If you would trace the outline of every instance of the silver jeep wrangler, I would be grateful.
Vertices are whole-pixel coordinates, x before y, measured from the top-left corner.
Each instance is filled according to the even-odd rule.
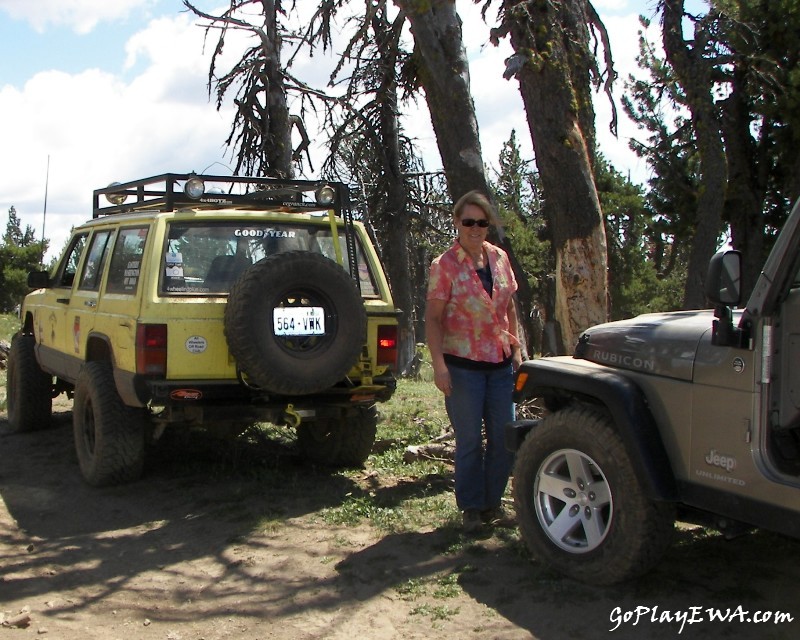
[[[524,363],[516,376],[515,401],[541,399],[546,411],[540,420],[519,420],[507,426],[507,445],[517,452],[514,474],[514,498],[522,536],[534,556],[577,580],[607,585],[640,575],[655,565],[670,543],[675,520],[701,523],[731,535],[753,526],[800,538],[800,200],[795,205],[744,308],[739,310],[741,256],[735,251],[720,251],[711,261],[705,290],[714,310],[655,313],[592,327],[581,335],[573,357],[542,358]]]

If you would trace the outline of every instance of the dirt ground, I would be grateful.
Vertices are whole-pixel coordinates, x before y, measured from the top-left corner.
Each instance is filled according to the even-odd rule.
[[[106,489],[89,488],[80,478],[72,446],[69,407],[57,407],[55,428],[39,433],[11,434],[4,415],[0,414],[0,622],[0,640],[41,637],[53,640],[122,639],[205,640],[244,638],[251,640],[479,638],[483,639],[708,638],[788,639],[800,637],[800,543],[760,531],[731,541],[685,529],[663,563],[642,580],[611,588],[596,588],[561,578],[528,557],[515,532],[495,532],[468,540],[451,525],[388,535],[365,520],[357,526],[332,526],[321,517],[324,509],[341,503],[352,492],[366,485],[390,502],[432,491],[451,492],[451,478],[387,480],[368,468],[355,480],[306,466],[285,449],[267,446],[241,454],[272,468],[271,481],[249,478],[247,473],[209,473],[199,464],[185,464],[189,453],[179,444],[166,444],[150,459],[144,479],[131,485]],[[756,611],[789,613],[795,621],[755,623]],[[7,626],[21,614],[31,617],[28,626]],[[727,619],[710,621],[709,609],[720,609]],[[220,465],[213,451],[204,453],[208,466]]]

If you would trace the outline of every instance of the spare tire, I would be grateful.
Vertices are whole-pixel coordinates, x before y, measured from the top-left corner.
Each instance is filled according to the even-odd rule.
[[[316,393],[328,388],[343,378],[357,362],[365,341],[367,320],[364,304],[355,282],[341,266],[319,254],[302,251],[289,251],[272,256],[255,264],[243,273],[231,289],[224,317],[225,334],[229,349],[248,382],[268,392],[292,395]]]

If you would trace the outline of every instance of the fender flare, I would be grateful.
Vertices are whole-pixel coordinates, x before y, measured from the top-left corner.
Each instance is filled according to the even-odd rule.
[[[569,402],[576,400],[604,407],[616,425],[635,471],[650,499],[670,501],[676,500],[678,495],[677,486],[670,462],[656,423],[644,394],[640,387],[629,378],[606,368],[587,367],[570,358],[543,358],[522,363],[516,378],[527,373],[527,378],[521,386],[515,387],[514,396],[515,403],[530,398],[543,397],[548,409],[555,410]],[[537,421],[526,420],[508,424],[508,429],[526,432],[535,428]],[[522,440],[521,433],[517,437],[507,436],[509,445]]]

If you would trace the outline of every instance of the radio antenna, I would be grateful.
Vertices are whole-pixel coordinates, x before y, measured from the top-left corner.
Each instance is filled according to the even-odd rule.
[[[45,230],[46,218],[47,204],[49,180],[49,174],[50,156],[48,153],[47,159],[46,178],[44,199],[42,228],[41,237],[41,266],[44,267],[45,251]]]

